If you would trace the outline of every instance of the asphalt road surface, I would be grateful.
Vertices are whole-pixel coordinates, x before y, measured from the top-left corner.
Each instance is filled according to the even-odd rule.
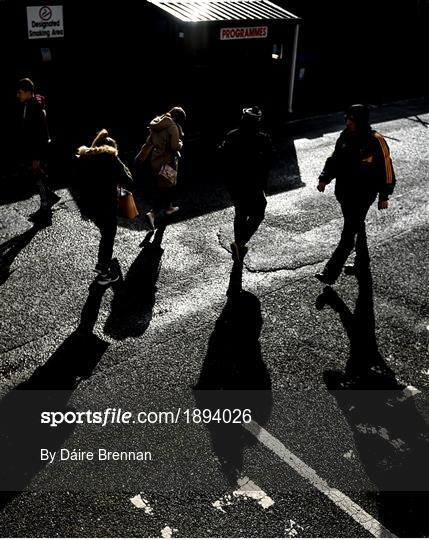
[[[288,140],[276,139],[276,158],[271,177],[266,219],[250,243],[242,275],[231,263],[232,210],[225,192],[205,163],[196,164],[181,194],[181,210],[167,226],[151,236],[140,217],[132,222],[121,220],[115,250],[123,279],[108,289],[93,283],[99,233],[91,222],[83,220],[70,191],[59,190],[62,200],[55,208],[52,227],[34,231],[26,218],[38,206],[38,197],[10,199],[0,207],[1,301],[0,353],[2,478],[0,505],[1,536],[248,537],[355,537],[428,536],[429,404],[428,219],[429,100],[424,99],[384,105],[372,111],[373,126],[384,135],[390,147],[398,184],[387,211],[370,210],[362,249],[369,251],[370,267],[357,276],[342,275],[333,289],[324,290],[313,274],[322,268],[340,237],[341,215],[330,185],[323,195],[315,190],[318,175],[343,125],[340,114],[291,123]],[[106,425],[66,422],[54,427],[40,422],[40,411],[68,413],[103,411],[132,412],[131,423],[109,421]],[[98,459],[99,450],[143,453],[140,461]],[[95,459],[61,460],[61,448],[65,457],[92,450]],[[41,459],[40,449],[56,453],[53,461]],[[154,413],[143,422],[135,420],[141,411]],[[141,215],[147,208],[138,194]]]

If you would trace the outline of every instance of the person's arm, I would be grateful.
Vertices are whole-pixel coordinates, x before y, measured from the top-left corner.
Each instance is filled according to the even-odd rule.
[[[179,130],[175,123],[169,128],[170,140],[170,148],[173,153],[177,153],[178,152],[182,149],[183,145],[183,143],[180,138]]]
[[[122,187],[127,190],[132,190],[134,186],[134,183],[132,175],[129,169],[121,160],[117,155],[115,158],[115,168],[116,168],[115,172],[117,179],[117,183]]]
[[[325,187],[336,177],[337,173],[338,151],[340,145],[341,135],[336,143],[334,151],[327,159],[323,169],[319,176],[318,181],[317,189],[321,192],[325,192]]]
[[[388,204],[389,196],[393,193],[396,182],[395,175],[390,155],[389,148],[384,138],[381,134],[374,132],[374,137],[376,141],[374,156],[376,169],[376,173],[380,180],[379,189],[378,210],[388,209]]]

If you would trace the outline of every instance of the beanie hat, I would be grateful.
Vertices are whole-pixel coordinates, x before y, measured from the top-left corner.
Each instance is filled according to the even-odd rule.
[[[354,104],[347,109],[345,113],[345,118],[352,120],[356,123],[356,125],[360,127],[366,127],[369,123],[369,110],[367,106],[362,104]]]
[[[258,106],[253,106],[248,108],[244,108],[242,111],[242,119],[246,119],[251,120],[257,122],[261,121],[263,116],[262,111]]]
[[[21,90],[25,92],[29,91],[34,92],[34,84],[32,80],[28,78],[24,78],[20,80],[19,79],[17,86],[17,90]]]

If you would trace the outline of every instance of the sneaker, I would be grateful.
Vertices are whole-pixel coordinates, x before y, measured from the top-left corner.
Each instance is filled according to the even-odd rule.
[[[151,211],[149,212],[147,212],[145,218],[146,223],[148,224],[151,230],[155,230],[155,216],[153,212]]]
[[[105,266],[101,265],[98,263],[97,263],[94,269],[94,272],[99,275],[104,275],[107,273],[106,270]]]
[[[319,272],[321,273],[316,273],[314,277],[320,281],[321,282],[327,285],[332,285],[334,284],[336,280],[331,278],[324,272]]]
[[[97,279],[97,283],[100,285],[109,285],[119,280],[119,274],[115,275],[113,275],[110,271],[105,274],[100,274],[98,278]]]
[[[171,215],[179,210],[179,207],[177,206],[170,206],[169,208],[165,210],[165,214],[167,215]]]

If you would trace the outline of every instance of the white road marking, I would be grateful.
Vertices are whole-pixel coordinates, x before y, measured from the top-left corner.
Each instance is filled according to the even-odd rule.
[[[166,526],[161,530],[161,534],[162,538],[171,538],[174,532],[178,532],[178,530],[174,528],[173,529],[168,526]]]
[[[305,536],[302,533],[305,529],[302,527],[293,520],[291,519],[290,519],[286,521],[285,528],[285,537],[292,538],[301,537]]]
[[[240,497],[255,499],[262,508],[266,509],[273,505],[274,501],[260,488],[253,482],[247,477],[238,480],[239,489],[233,492],[234,497]]]
[[[350,461],[354,461],[356,458],[354,451],[352,449],[350,450],[344,454],[343,455],[344,458]]]
[[[264,509],[271,507],[274,503],[273,499],[268,496],[263,490],[247,477],[238,479],[238,489],[234,490],[232,494],[226,494],[220,499],[211,504],[215,508],[225,513],[224,507],[232,505],[236,499],[241,498],[254,500]]]
[[[134,497],[130,499],[131,502],[135,507],[140,509],[144,509],[145,513],[149,515],[153,515],[153,510],[150,506],[148,501],[147,500],[142,498],[140,494],[139,494]]]
[[[318,476],[316,472],[286,448],[283,444],[255,422],[246,423],[242,426],[255,436],[258,440],[292,468],[302,477],[309,481],[312,485],[333,502],[338,507],[346,513],[373,536],[377,538],[396,538],[396,536],[387,529],[379,522],[354,502],[347,496],[337,489],[330,487],[325,480]]]

